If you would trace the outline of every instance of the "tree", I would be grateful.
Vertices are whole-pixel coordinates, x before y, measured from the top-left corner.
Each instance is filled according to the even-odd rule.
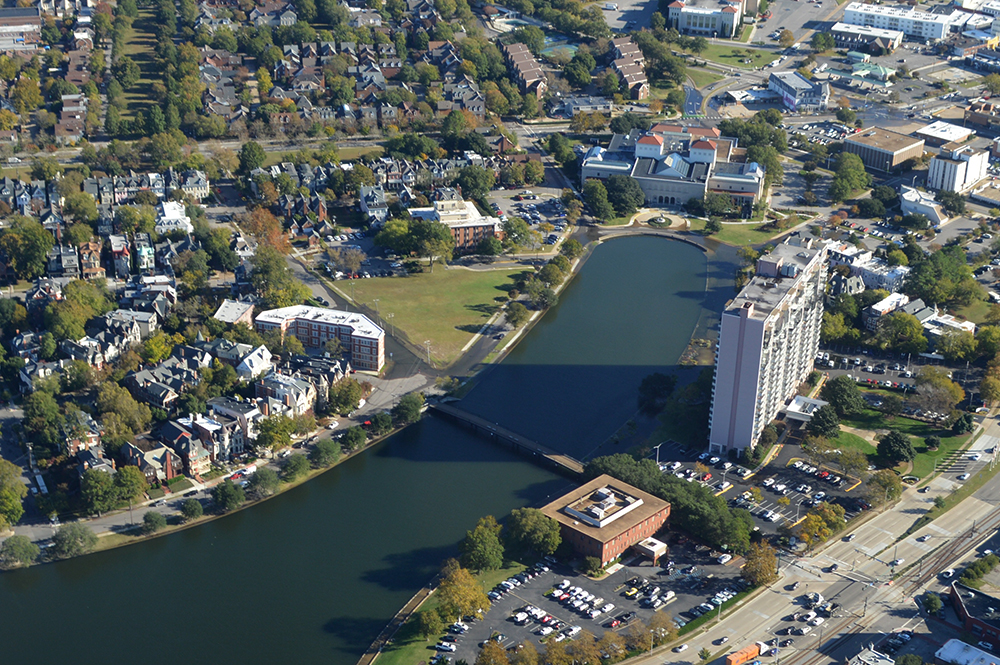
[[[888,502],[896,501],[902,494],[903,486],[899,476],[890,469],[882,469],[872,474],[867,481],[866,496],[867,500],[874,506],[880,506]]]
[[[0,458],[0,529],[5,529],[9,526],[16,524],[24,513],[22,502],[27,493],[27,488],[21,480],[21,467],[6,460]]]
[[[114,476],[114,487],[118,500],[127,502],[134,501],[143,495],[149,487],[145,475],[137,466],[127,465],[118,469]]]
[[[22,566],[27,566],[34,562],[38,557],[41,549],[26,536],[20,535],[14,535],[7,538],[0,546],[0,568],[6,569],[10,569]]]
[[[855,381],[845,375],[841,375],[825,383],[821,392],[822,399],[830,403],[839,417],[858,414],[865,408],[865,402]]]
[[[924,410],[935,411],[941,413],[948,413],[959,403],[964,399],[965,394],[961,387],[950,379],[947,372],[938,367],[924,366],[918,372],[915,379],[917,390],[915,399]]]
[[[193,498],[185,499],[181,506],[181,513],[186,522],[200,518],[203,514],[203,508],[201,502]]]
[[[230,512],[239,508],[245,501],[245,494],[242,487],[234,484],[231,479],[227,478],[221,483],[215,486],[212,490],[212,498],[219,512],[224,513]]]
[[[307,473],[309,469],[309,461],[304,455],[291,455],[285,462],[282,468],[282,473],[283,479],[287,482],[293,482],[297,480]]]
[[[504,541],[508,548],[512,548],[518,551],[533,552],[542,555],[549,555],[555,552],[561,542],[560,528],[558,522],[544,515],[540,510],[532,508],[522,508],[513,510],[503,526]]]
[[[698,651],[698,656],[701,661],[707,661],[711,658],[712,652],[706,647],[704,647]],[[788,32],[787,30],[783,32]]]
[[[577,258],[583,254],[583,246],[579,241],[573,238],[569,238],[563,242],[560,248],[560,254],[572,260]]]
[[[361,400],[364,395],[364,390],[360,383],[355,379],[351,378],[345,378],[330,387],[328,397],[328,403],[330,410],[341,415],[348,415],[357,409]]]
[[[915,456],[915,452],[909,437],[899,431],[891,430],[881,437],[877,445],[877,454],[883,459],[893,464],[901,462],[911,461]]]
[[[141,76],[141,72],[139,66],[128,56],[120,56],[112,67],[112,74],[122,87],[127,90],[135,85],[139,80]]]
[[[584,184],[584,200],[591,210],[595,217],[603,221],[607,221],[613,218],[615,211],[608,198],[608,192],[604,184],[600,180],[590,179]]]
[[[274,494],[279,487],[280,481],[278,474],[272,469],[268,467],[260,467],[254,474],[250,476],[246,490],[251,496],[257,499],[262,499]]]
[[[417,614],[417,628],[420,635],[427,639],[440,634],[444,628],[444,623],[440,615],[436,609],[423,610]]]
[[[462,188],[463,194],[469,198],[482,198],[486,196],[493,187],[495,183],[495,177],[492,171],[476,165],[463,167],[460,171],[456,181]]]
[[[819,52],[829,51],[835,47],[835,42],[831,33],[817,32],[813,36],[811,43],[812,47]]]
[[[242,175],[249,176],[251,171],[262,166],[266,158],[266,154],[263,148],[257,143],[253,141],[249,141],[242,146],[238,154],[240,171]]]
[[[499,537],[501,528],[491,515],[480,519],[477,525],[472,531],[468,531],[466,537],[460,545],[461,561],[464,566],[477,571],[496,570],[503,566],[504,550]]]
[[[403,396],[395,406],[391,410],[392,417],[395,422],[402,425],[410,424],[419,420],[422,408],[424,404],[424,395],[421,393],[410,393]]]
[[[810,546],[824,542],[833,534],[843,529],[846,525],[844,508],[840,505],[824,502],[817,506],[812,508],[801,523],[799,537]]]
[[[988,91],[989,90],[993,95],[1000,94],[1000,75],[993,73],[994,74],[989,74],[983,77],[982,82]]]
[[[977,345],[974,335],[970,331],[949,329],[940,336],[935,349],[950,362],[972,360],[976,358]]]
[[[746,562],[741,570],[741,576],[753,586],[768,586],[778,580],[776,551],[766,542],[752,543],[745,557]]]
[[[789,30],[785,29],[780,32],[779,37],[779,45],[784,48],[791,47],[795,42],[794,34]]]
[[[506,652],[502,646],[493,639],[488,640],[479,653],[475,661],[475,665],[509,665],[509,661]]]
[[[478,581],[471,574],[468,570],[459,566],[453,559],[445,563],[446,572],[443,577],[437,591],[440,603],[440,611],[443,619],[457,618],[474,613],[490,606],[490,602]]]
[[[975,426],[975,422],[971,414],[967,413],[964,413],[956,419],[952,426],[952,430],[953,434],[958,435],[964,434],[972,431]]]
[[[614,208],[616,215],[620,217],[633,214],[645,201],[645,195],[637,180],[628,175],[613,175],[608,178],[606,189],[608,201]]]
[[[836,411],[832,405],[827,404],[814,411],[810,420],[807,428],[810,434],[827,438],[836,438],[840,430],[840,423],[838,415]]]
[[[81,493],[87,512],[91,514],[102,514],[116,507],[119,503],[118,494],[114,485],[114,481],[110,473],[96,469],[88,469],[83,474],[81,481]]]
[[[73,523],[61,526],[52,538],[52,546],[50,550],[52,557],[59,559],[65,559],[86,554],[93,550],[97,543],[97,536],[89,527],[81,523]]]
[[[143,517],[143,532],[147,534],[152,534],[166,527],[167,523],[166,517],[161,513],[154,511],[147,511]]]
[[[856,119],[856,113],[849,108],[841,108],[836,111],[836,116],[839,121],[845,124],[853,124]],[[883,208],[884,211],[884,205]]]
[[[923,604],[926,611],[931,614],[937,614],[943,609],[943,603],[939,595],[932,592],[926,592],[923,598]],[[918,665],[919,664],[907,662],[905,665]],[[898,665],[904,665],[904,664],[899,661],[902,659],[897,659]],[[994,74],[990,76],[997,76],[1000,80],[1000,76]],[[908,656],[916,654],[907,654],[904,657]]]
[[[341,438],[342,443],[350,450],[356,450],[364,446],[367,441],[367,435],[362,428],[356,426],[346,429]]]
[[[979,387],[980,393],[980,397],[987,406],[992,406],[1000,402],[1000,377],[990,375],[986,375],[982,380]]]
[[[510,302],[505,309],[505,316],[506,322],[516,329],[526,322],[530,316],[526,307],[521,302]]]
[[[876,339],[880,347],[900,353],[913,354],[918,354],[925,351],[928,343],[923,331],[923,326],[915,316],[901,311],[897,311],[879,318]]]
[[[8,267],[21,279],[33,279],[44,274],[46,266],[46,256],[55,243],[52,234],[36,221],[30,218],[19,215],[13,215],[7,218],[7,226],[0,231],[0,250],[5,254]]]
[[[316,443],[314,448],[309,452],[309,461],[318,468],[324,468],[329,466],[338,461],[341,452],[340,445],[329,439],[322,439]]]
[[[675,389],[678,379],[677,375],[667,375],[657,372],[643,378],[639,387],[637,400],[639,409],[647,414],[654,415],[663,409],[667,400]]]
[[[941,203],[943,208],[949,215],[954,217],[965,214],[966,208],[966,198],[960,194],[956,192],[945,190],[939,190],[935,197],[937,201]]]

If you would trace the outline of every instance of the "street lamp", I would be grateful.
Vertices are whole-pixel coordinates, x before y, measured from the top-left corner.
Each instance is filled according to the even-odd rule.
[[[390,328],[390,336],[394,336],[393,332],[392,321],[393,317],[394,319],[394,313],[387,313],[387,318],[389,322]]]
[[[659,452],[660,448],[666,442],[662,442],[653,447],[656,451],[656,463],[658,467],[659,465]]]
[[[379,304],[380,298],[376,298],[372,300],[374,304],[376,309],[376,316],[377,322],[380,318],[379,313]]]

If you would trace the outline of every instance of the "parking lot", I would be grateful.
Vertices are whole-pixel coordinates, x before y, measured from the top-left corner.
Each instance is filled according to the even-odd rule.
[[[361,231],[357,231],[336,236],[328,236],[325,240],[330,256],[330,261],[325,258],[320,260],[321,267],[332,279],[371,278],[402,276],[406,274],[403,264],[395,257],[381,248],[375,246],[371,234]],[[336,250],[356,249],[366,254],[357,272],[353,274],[349,273],[344,266],[338,265],[334,259]]]
[[[566,222],[565,209],[561,202],[561,191],[538,187],[513,190],[493,190],[488,197],[494,213],[503,221],[511,217],[520,217],[535,231],[539,234],[540,245],[534,246],[543,248],[558,245],[568,232],[569,226]]]
[[[483,643],[493,637],[506,649],[513,650],[520,644],[530,641],[542,652],[548,639],[557,639],[575,626],[600,638],[608,630],[625,633],[634,621],[648,622],[655,612],[664,612],[681,625],[706,610],[694,610],[704,603],[716,611],[718,606],[711,599],[734,595],[743,585],[739,577],[740,559],[719,565],[719,553],[695,544],[679,533],[668,536],[669,553],[665,559],[672,560],[673,565],[653,566],[649,560],[640,558],[629,562],[614,573],[595,581],[557,564],[551,565],[552,570],[522,582],[496,600],[482,620],[469,623],[465,634],[454,633],[456,651],[444,654],[455,661],[462,659],[473,663]],[[560,602],[560,597],[573,587],[579,588],[577,595],[586,598],[593,594],[584,613],[574,609],[569,598]],[[647,600],[654,589],[658,589],[657,596],[666,600],[655,610]],[[533,607],[539,618],[515,620],[520,612]],[[600,608],[609,604],[615,607],[592,618],[588,613],[595,605]],[[564,587],[556,598],[551,594],[560,586]]]

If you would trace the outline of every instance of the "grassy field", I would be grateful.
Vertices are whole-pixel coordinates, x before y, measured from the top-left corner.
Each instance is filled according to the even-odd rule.
[[[721,231],[711,237],[722,242],[737,246],[749,244],[754,245],[765,243],[788,230],[777,230],[770,228],[762,228],[763,225],[747,224],[724,224]],[[703,220],[690,219],[692,231],[703,231],[706,224]]]
[[[936,465],[948,459],[968,441],[969,434],[954,436],[951,431],[920,421],[903,417],[887,419],[879,412],[867,409],[860,414],[842,419],[842,423],[851,427],[872,431],[894,429],[910,437],[916,454],[910,474],[922,478],[934,472]],[[931,434],[940,437],[942,445],[936,450],[929,450],[924,442]]]
[[[433,272],[429,271],[424,261],[424,271],[404,278],[387,278],[336,282],[337,288],[343,293],[365,307],[374,310],[374,298],[379,300],[378,309],[384,319],[386,313],[393,313],[392,326],[405,333],[412,344],[422,346],[424,340],[430,340],[430,352],[435,365],[446,366],[455,361],[466,343],[470,341],[506,297],[506,292],[512,284],[512,277],[523,271],[516,270],[476,271],[460,269],[447,270],[441,266],[435,266]]]
[[[773,53],[757,49],[741,47],[734,47],[717,44],[710,44],[702,53],[695,55],[696,58],[710,61],[720,64],[741,69],[751,69],[765,66],[779,57],[778,53]],[[748,59],[752,62],[743,62]]]
[[[399,628],[391,644],[382,651],[378,659],[379,665],[416,665],[430,660],[435,654],[433,646],[441,636],[436,635],[427,640],[418,634],[416,618],[418,612]],[[502,580],[517,574],[524,570],[525,566],[517,563],[508,563],[503,569],[490,571],[476,576],[485,590],[489,590]],[[431,595],[421,607],[419,611],[435,609],[439,605],[436,595]]]
[[[962,317],[977,324],[983,323],[991,309],[992,305],[990,302],[983,300],[976,300],[968,306],[959,308],[954,312],[957,316]]]
[[[853,433],[841,431],[837,438],[832,441],[839,448],[845,448],[858,449],[869,455],[873,455],[876,451],[875,446],[865,439]]]
[[[687,73],[694,83],[696,88],[702,88],[724,78],[722,75],[706,70],[694,68],[688,68]]]
[[[123,118],[132,118],[137,111],[142,111],[145,115],[152,106],[153,100],[149,93],[153,83],[162,79],[154,60],[155,36],[152,31],[155,24],[155,9],[151,6],[139,7],[139,14],[132,27],[131,35],[123,49],[124,55],[128,56],[139,66],[141,73],[139,81],[131,88],[125,91],[125,96],[128,106],[127,110],[121,114]]]
[[[745,43],[749,41],[753,28],[751,25],[744,25],[742,31],[741,35],[738,41]]]

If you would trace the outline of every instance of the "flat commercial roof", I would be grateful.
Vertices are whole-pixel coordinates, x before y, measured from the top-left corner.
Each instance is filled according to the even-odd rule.
[[[969,616],[996,628],[1000,628],[1000,599],[956,582],[952,584],[953,592],[958,593],[960,600]]]
[[[949,639],[935,654],[935,660],[938,662],[951,663],[955,665],[993,665],[996,659],[995,655],[956,639]]]
[[[227,323],[233,323],[246,313],[247,310],[252,310],[254,306],[250,303],[225,299],[214,315],[214,318]]]
[[[669,503],[612,477],[604,474],[548,504],[541,509],[542,513],[564,525],[603,543],[611,541],[657,513],[669,507]],[[605,489],[610,490],[615,504],[609,506],[599,528],[568,512],[567,509],[587,515],[586,511],[593,505],[601,505],[600,491]],[[610,519],[615,513],[620,513],[619,517]],[[600,519],[595,515],[593,519]]]
[[[878,127],[874,127],[849,136],[845,139],[845,143],[853,143],[877,149],[895,154],[919,143],[923,143],[923,139],[918,139]]]
[[[975,132],[971,129],[966,128],[943,121],[936,121],[914,132],[920,136],[948,142],[963,141]]]
[[[761,257],[771,263],[780,262],[786,270],[793,266],[796,274],[792,276],[784,276],[779,278],[757,274],[750,280],[737,296],[726,308],[725,313],[731,315],[738,314],[740,310],[750,303],[754,306],[753,319],[766,319],[782,302],[799,280],[807,267],[822,250],[814,248],[799,247],[792,245],[780,244],[768,254]]]
[[[384,336],[384,331],[366,316],[358,313],[301,305],[263,311],[256,317],[255,322],[276,325],[281,325],[290,320],[302,320],[331,325],[339,325],[351,327],[353,336],[378,339]]]

